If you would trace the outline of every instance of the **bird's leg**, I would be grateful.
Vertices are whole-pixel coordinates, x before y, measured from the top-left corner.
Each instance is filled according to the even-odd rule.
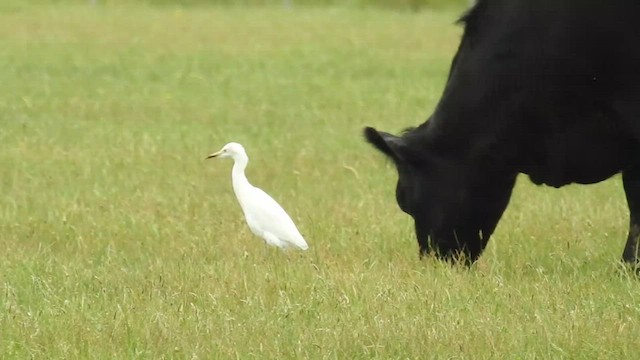
[[[263,259],[266,259],[268,256],[269,245],[265,242],[263,244]]]

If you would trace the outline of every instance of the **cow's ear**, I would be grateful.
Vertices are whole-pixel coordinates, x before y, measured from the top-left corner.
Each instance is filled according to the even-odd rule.
[[[366,127],[364,130],[364,135],[367,141],[376,147],[376,148],[390,157],[395,161],[405,161],[406,147],[402,138],[385,132],[379,131],[371,127]]]

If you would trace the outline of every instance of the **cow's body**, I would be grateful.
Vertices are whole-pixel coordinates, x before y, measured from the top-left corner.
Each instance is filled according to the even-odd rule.
[[[631,217],[631,227],[623,259],[636,263],[640,228],[640,18],[640,0],[480,0],[463,19],[465,31],[452,64],[447,85],[435,111],[428,121],[398,137],[369,128],[364,131],[368,141],[395,160],[399,174],[397,197],[400,207],[414,218],[421,255],[435,249],[440,256],[447,258],[463,254],[468,261],[474,261],[481,253],[508,203],[517,173],[528,174],[534,183],[558,187],[571,183],[594,184],[622,171]]]

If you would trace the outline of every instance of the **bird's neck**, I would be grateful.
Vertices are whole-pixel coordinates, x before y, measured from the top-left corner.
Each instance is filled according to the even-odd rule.
[[[245,156],[240,156],[234,159],[234,165],[232,171],[232,182],[235,193],[240,198],[245,189],[252,187],[245,174],[245,170],[247,166],[248,162],[248,158]]]

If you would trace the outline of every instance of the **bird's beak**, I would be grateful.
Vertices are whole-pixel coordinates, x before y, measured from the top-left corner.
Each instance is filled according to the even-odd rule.
[[[220,155],[222,151],[218,151],[218,152],[213,153],[207,156],[206,159],[209,159],[214,158]]]

